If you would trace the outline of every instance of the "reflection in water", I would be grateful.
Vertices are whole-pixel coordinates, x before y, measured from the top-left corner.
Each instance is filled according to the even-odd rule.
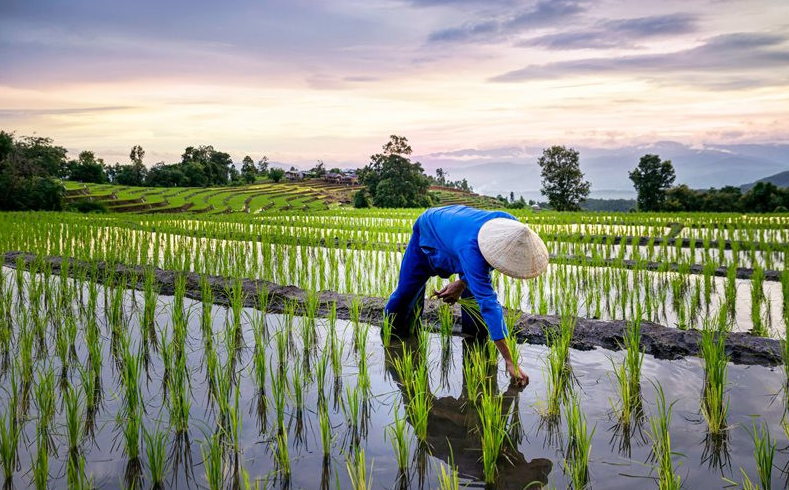
[[[461,395],[457,398],[451,396],[435,397],[428,417],[426,447],[420,447],[415,456],[419,479],[417,488],[423,488],[427,453],[447,463],[454,463],[462,477],[477,482],[484,482],[483,465],[481,459],[482,452],[479,433],[479,417],[475,408],[467,396],[466,378],[464,374]],[[508,428],[511,444],[504,444],[499,459],[496,489],[522,489],[531,483],[530,488],[540,488],[546,484],[553,465],[549,459],[537,458],[529,462],[517,448],[523,437],[518,408],[519,390],[511,385],[503,394],[502,413],[513,413]],[[406,397],[405,390],[395,367],[395,361],[401,359],[405,348],[415,356],[421,355],[417,337],[410,337],[400,341],[393,337],[389,347],[384,348],[385,368]],[[463,351],[464,363],[468,360],[471,351],[479,342],[472,339],[463,339]],[[488,381],[496,386],[496,363],[488,363]],[[447,368],[442,362],[442,370]]]

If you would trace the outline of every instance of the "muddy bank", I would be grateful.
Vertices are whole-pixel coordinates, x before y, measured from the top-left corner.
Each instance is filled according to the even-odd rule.
[[[97,282],[103,282],[109,275],[114,275],[114,283],[130,287],[134,283],[139,290],[144,282],[145,269],[141,266],[109,265],[103,262],[91,263],[57,257],[44,257],[39,259],[36,255],[23,252],[7,252],[4,257],[4,265],[16,269],[18,259],[28,268],[39,260],[46,264],[55,273],[60,273],[64,260],[68,262],[68,272],[71,277],[76,277],[79,270],[95,276]],[[696,331],[685,331],[646,321],[642,323],[642,345],[646,353],[661,359],[677,359],[698,354],[700,333]],[[772,366],[782,363],[780,341],[774,339],[755,337],[746,333],[730,333],[726,349],[733,363]],[[588,350],[599,347],[618,351],[625,322],[620,320],[610,321],[582,318],[578,318],[571,346],[577,349]],[[282,313],[287,302],[296,302],[297,310],[306,304],[307,292],[295,286],[282,286],[263,280],[243,279],[240,283],[244,293],[246,307],[256,307],[259,291],[267,290],[270,297],[267,312]],[[516,327],[519,340],[534,344],[546,344],[546,329],[560,326],[560,317],[551,315],[531,315],[524,312]],[[319,296],[318,316],[327,316],[331,304],[336,303],[337,318],[350,320],[350,308],[354,296],[324,290]],[[355,297],[361,303],[361,319],[375,325],[382,324],[382,310],[386,299],[374,297]],[[219,305],[229,305],[227,291],[235,285],[233,280],[217,276],[205,276],[213,291],[213,302]],[[154,275],[161,295],[173,295],[177,272],[154,268]],[[200,274],[186,273],[186,297],[201,300]],[[426,299],[423,320],[428,324],[437,325],[439,301]],[[460,308],[454,306],[455,334],[459,336]]]

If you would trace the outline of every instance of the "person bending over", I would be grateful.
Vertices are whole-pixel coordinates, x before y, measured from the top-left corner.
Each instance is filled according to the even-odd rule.
[[[462,308],[462,333],[481,338],[488,334],[505,360],[507,370],[514,381],[522,387],[529,383],[528,375],[518,366],[514,364],[505,340],[508,332],[503,318],[502,309],[491,281],[492,268],[515,279],[534,278],[546,270],[549,258],[546,246],[536,233],[507,212],[487,211],[459,205],[427,209],[414,223],[412,235],[402,260],[398,284],[385,307],[385,313],[392,317],[393,327],[399,331],[411,331],[417,319],[417,315],[423,310],[426,284],[431,276],[446,278],[455,273],[460,277],[432,295],[451,305],[462,298],[476,300],[484,327],[466,309]]]

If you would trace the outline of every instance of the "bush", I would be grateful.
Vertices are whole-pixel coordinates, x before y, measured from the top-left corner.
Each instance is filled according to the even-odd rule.
[[[354,193],[353,204],[354,208],[368,208],[370,205],[367,195],[366,190],[362,189]]]
[[[87,199],[80,199],[71,203],[67,206],[67,210],[72,211],[86,213],[104,213],[108,212],[108,208],[106,204],[102,202],[98,201],[94,201]]]

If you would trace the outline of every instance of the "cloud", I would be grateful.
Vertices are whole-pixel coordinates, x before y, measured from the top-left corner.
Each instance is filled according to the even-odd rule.
[[[546,26],[560,20],[564,21],[584,12],[586,8],[579,0],[542,0],[532,7],[509,16],[497,18],[491,18],[476,22],[470,22],[458,27],[448,28],[431,33],[427,39],[431,42],[465,42],[474,41],[491,42],[508,38],[513,35],[527,31],[534,28]]]
[[[697,16],[682,13],[626,19],[619,19],[600,22],[587,29],[562,32],[519,41],[516,45],[525,47],[534,46],[560,50],[565,49],[577,49],[627,47],[632,47],[637,41],[649,38],[689,33],[697,31]]]
[[[678,77],[690,85],[700,85],[724,89],[763,85],[772,83],[789,62],[789,50],[786,46],[787,37],[769,34],[752,33],[732,33],[709,38],[699,46],[674,52],[613,57],[588,58],[529,66],[493,77],[490,82],[517,82],[533,80],[562,78],[568,76],[614,74],[623,75],[643,75],[661,79]],[[785,83],[785,74],[780,80]]]
[[[40,116],[57,115],[70,114],[91,113],[104,112],[121,111],[135,109],[138,107],[132,106],[103,106],[99,107],[67,108],[53,109],[4,109],[0,108],[0,117],[5,116],[15,117],[24,116]]]

